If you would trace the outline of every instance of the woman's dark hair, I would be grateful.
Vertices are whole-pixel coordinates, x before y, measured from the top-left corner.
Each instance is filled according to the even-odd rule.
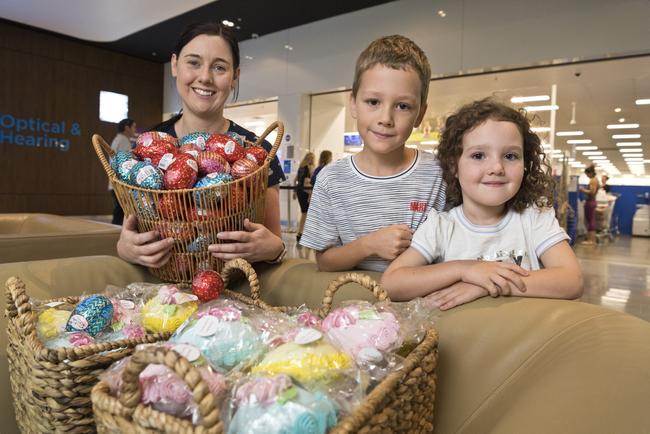
[[[516,125],[523,139],[524,165],[524,175],[520,189],[506,204],[506,208],[521,212],[532,204],[542,207],[552,206],[554,182],[551,176],[551,169],[538,136],[532,131],[524,109],[516,110],[491,98],[486,98],[466,105],[447,118],[438,149],[438,155],[443,173],[443,177],[447,185],[447,209],[452,208],[462,204],[462,192],[457,176],[458,163],[463,151],[463,138],[465,134],[488,120],[512,122]]]
[[[596,175],[596,173],[595,166],[592,164],[584,169],[584,172],[587,176],[592,177]]]
[[[233,31],[228,27],[224,26],[217,22],[212,21],[208,22],[191,24],[182,32],[172,53],[178,56],[184,47],[195,38],[202,35],[214,36],[218,36],[224,39],[229,46],[233,60],[233,70],[239,69],[240,63],[240,54],[238,42]],[[151,129],[155,130],[168,129],[178,121],[182,115],[182,109],[180,112],[169,119]],[[238,80],[233,93],[233,101],[237,100],[239,88],[239,82]]]
[[[120,121],[117,125],[117,129],[120,133],[124,132],[127,127],[131,127],[134,123],[135,122],[134,120],[129,118],[125,118]]]

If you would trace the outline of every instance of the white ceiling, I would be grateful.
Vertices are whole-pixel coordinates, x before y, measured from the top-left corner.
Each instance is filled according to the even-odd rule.
[[[97,42],[112,42],[163,21],[212,2],[212,0],[26,0],[1,0],[0,5],[0,17],[5,19],[81,39]]]

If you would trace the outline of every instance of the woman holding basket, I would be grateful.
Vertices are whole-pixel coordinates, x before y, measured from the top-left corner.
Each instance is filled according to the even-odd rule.
[[[237,98],[240,60],[238,42],[230,29],[214,22],[191,25],[183,32],[173,52],[171,59],[172,76],[176,79],[176,87],[182,103],[182,109],[177,115],[157,126],[153,129],[179,137],[194,132],[222,133],[233,132],[243,136],[250,141],[255,141],[255,134],[225,118],[223,114],[225,104],[231,93]],[[208,250],[216,257],[223,260],[243,258],[250,262],[266,261],[279,262],[284,256],[286,249],[280,237],[279,184],[285,177],[276,156],[269,167],[268,187],[265,197],[265,218],[264,225],[245,220],[244,231],[222,232],[218,234],[218,239],[232,242],[211,245]],[[132,215],[125,220],[117,247],[119,256],[128,261],[149,267],[161,267],[169,260],[174,242],[173,238],[160,239],[158,232],[137,233],[137,219]],[[264,141],[262,145],[268,152],[271,148],[270,142]]]

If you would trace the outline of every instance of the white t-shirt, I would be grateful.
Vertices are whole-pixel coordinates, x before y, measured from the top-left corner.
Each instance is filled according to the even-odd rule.
[[[323,251],[331,247],[345,245],[369,233],[390,225],[405,224],[415,230],[425,218],[427,214],[432,208],[443,210],[445,202],[445,188],[439,163],[431,153],[418,152],[412,165],[400,174],[384,177],[370,176],[362,172],[356,165],[352,157],[347,157],[325,166],[319,174],[312,195],[304,231],[300,241],[300,245],[319,251]],[[384,271],[389,262],[377,256],[372,256],[360,263],[356,268],[377,271]]]
[[[129,139],[126,135],[122,133],[118,133],[113,140],[111,144],[111,149],[116,153],[120,151],[129,151],[133,148]],[[108,185],[109,191],[112,190],[112,186],[109,180]]]
[[[418,229],[414,235],[411,246],[419,252],[429,263],[468,259],[474,260],[486,256],[493,257],[502,256],[501,252],[524,251],[525,254],[520,265],[526,270],[540,270],[539,258],[550,248],[560,242],[569,238],[565,231],[560,228],[552,208],[529,207],[520,213],[510,210],[499,223],[492,225],[474,225],[464,214],[461,205],[447,212],[431,211],[427,219]]]

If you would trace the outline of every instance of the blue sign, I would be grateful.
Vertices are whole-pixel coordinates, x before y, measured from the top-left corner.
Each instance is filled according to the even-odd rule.
[[[283,160],[283,172],[286,174],[291,174],[292,160],[286,159],[288,160]]]
[[[357,133],[344,133],[344,146],[360,146],[362,145],[362,141],[361,136]]]
[[[80,126],[77,122],[73,122],[68,126],[65,121],[53,122],[46,121],[36,118],[17,118],[9,114],[0,113],[0,144],[8,144],[29,147],[35,147],[57,149],[64,152],[68,151],[70,147],[70,139],[60,136],[81,136],[81,131]]]

